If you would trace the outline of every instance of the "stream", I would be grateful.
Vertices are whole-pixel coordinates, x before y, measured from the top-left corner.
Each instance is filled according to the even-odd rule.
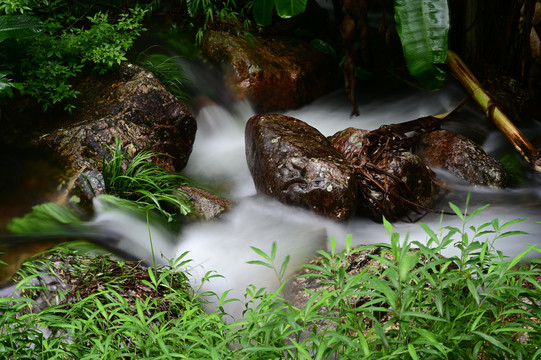
[[[224,195],[234,201],[235,206],[218,221],[185,224],[179,236],[175,237],[156,227],[152,228],[152,240],[155,252],[162,254],[161,262],[189,251],[186,256],[194,260],[185,269],[191,274],[193,287],[202,291],[212,291],[219,296],[228,289],[230,298],[243,299],[245,288],[251,284],[273,290],[278,287],[277,277],[272,270],[263,266],[248,264],[249,260],[263,260],[250,247],[256,247],[270,254],[273,241],[278,245],[275,264],[279,269],[285,256],[290,255],[288,275],[294,272],[299,264],[305,263],[319,250],[329,250],[330,238],[335,238],[337,249],[344,249],[346,236],[351,235],[354,245],[388,242],[388,236],[383,225],[366,218],[356,217],[344,222],[337,223],[302,209],[282,204],[277,201],[257,194],[246,163],[244,144],[244,128],[247,121],[255,112],[247,102],[220,103],[220,99],[205,100],[206,105],[194,111],[199,126],[192,154],[187,166],[182,173],[192,180],[220,189]],[[350,105],[342,91],[336,91],[302,108],[284,113],[309,123],[327,136],[350,126],[372,130],[384,124],[398,123],[429,115],[436,115],[451,111],[468,95],[451,80],[441,91],[430,93],[409,88],[389,91],[370,88],[359,95],[360,117],[350,118]],[[541,245],[541,225],[534,222],[541,220],[540,175],[530,170],[522,183],[503,189],[469,186],[442,172],[437,173],[453,186],[453,190],[441,198],[433,209],[450,212],[448,203],[452,202],[463,209],[470,190],[469,212],[485,204],[492,205],[467,224],[478,226],[498,217],[500,223],[517,218],[529,219],[504,230],[522,230],[531,234],[512,237],[505,237],[494,242],[494,246],[508,256],[515,256],[526,249],[525,245]],[[443,126],[468,136],[481,144],[487,152],[496,155],[514,151],[499,134],[491,126],[473,103],[468,103],[455,118]],[[129,252],[149,255],[148,231],[144,222],[114,211],[100,211],[94,222],[123,234]],[[462,222],[457,216],[429,213],[420,220],[436,232],[443,226],[462,227]],[[418,222],[408,223],[393,223],[394,230],[410,240],[425,242],[428,237]],[[240,301],[227,304],[226,310],[235,317],[239,316],[244,306]],[[210,270],[223,276],[206,282],[200,281]],[[524,129],[527,136],[534,136],[540,132],[540,128]],[[458,253],[452,245],[442,254],[448,256]],[[210,297],[209,311],[216,305],[216,299]]]
[[[302,209],[282,204],[275,200],[257,194],[246,162],[244,132],[245,124],[250,117],[256,114],[249,103],[230,99],[212,73],[199,64],[177,59],[191,82],[190,91],[198,106],[191,109],[197,120],[198,128],[192,154],[182,174],[194,181],[216,191],[234,202],[233,208],[217,221],[187,223],[178,235],[172,234],[156,223],[148,227],[146,221],[107,207],[99,197],[95,199],[96,216],[90,223],[118,237],[117,248],[152,265],[152,246],[158,263],[167,264],[170,259],[183,255],[193,260],[183,269],[190,273],[194,289],[201,291],[212,291],[219,297],[224,291],[231,290],[227,297],[242,299],[247,286],[252,284],[259,288],[276,289],[279,283],[273,270],[263,266],[248,264],[249,260],[263,260],[250,247],[255,247],[269,253],[274,241],[277,246],[275,265],[279,269],[285,257],[290,256],[287,276],[296,271],[299,265],[308,262],[318,250],[329,250],[332,236],[338,250],[345,249],[345,238],[350,234],[354,245],[388,242],[389,238],[383,225],[359,216],[338,223]],[[350,126],[370,130],[385,124],[405,122],[425,116],[450,112],[468,96],[456,82],[450,80],[441,91],[427,92],[408,87],[387,89],[384,84],[362,84],[362,90],[358,93],[360,116],[350,118],[351,106],[343,90],[337,90],[299,109],[284,113],[312,125],[327,137]],[[527,245],[541,245],[541,211],[541,175],[526,167],[526,175],[521,183],[512,183],[507,189],[494,189],[478,186],[472,187],[443,172],[437,172],[453,188],[432,207],[437,211],[419,219],[437,233],[444,226],[464,227],[458,216],[441,215],[441,211],[450,212],[449,201],[463,209],[471,190],[470,211],[489,203],[489,207],[466,225],[479,226],[498,217],[500,224],[518,218],[529,219],[504,230],[522,230],[530,234],[503,238],[494,242],[494,247],[511,258],[525,250]],[[515,151],[507,142],[486,120],[483,113],[470,101],[444,127],[465,135],[482,145],[486,151],[497,157]],[[418,222],[399,222],[393,224],[394,230],[412,241],[426,242],[428,237]],[[244,306],[241,302],[232,302],[224,308],[235,317],[239,317]],[[521,129],[530,140],[541,133],[541,125]],[[223,275],[201,283],[208,272]],[[456,248],[451,246],[442,253],[446,256],[457,254]],[[216,299],[210,296],[208,310],[215,309]],[[20,194],[29,193],[23,189]]]

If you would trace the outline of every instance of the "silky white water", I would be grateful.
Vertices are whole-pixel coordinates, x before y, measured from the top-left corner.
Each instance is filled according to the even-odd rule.
[[[272,290],[278,287],[276,275],[271,269],[258,265],[247,264],[251,260],[263,260],[249,247],[253,246],[269,253],[273,242],[277,242],[278,252],[275,264],[279,268],[286,255],[291,255],[289,274],[296,270],[296,266],[307,262],[318,249],[328,249],[330,236],[335,237],[338,248],[343,248],[346,236],[352,233],[354,245],[386,242],[388,238],[383,225],[358,216],[342,223],[337,223],[302,209],[282,204],[272,199],[257,195],[245,160],[244,135],[244,124],[254,113],[249,104],[241,102],[233,104],[227,108],[208,101],[197,113],[198,130],[193,150],[188,165],[182,173],[191,179],[220,188],[234,203],[233,208],[217,221],[192,223],[185,226],[177,238],[160,229],[151,229],[154,248],[160,262],[187,252],[192,261],[187,268],[193,279],[193,286],[200,291],[211,291],[219,295],[230,289],[229,298],[243,299],[245,288],[251,284]],[[403,122],[426,116],[449,112],[467,96],[457,84],[451,84],[439,92],[430,93],[412,91],[387,94],[382,92],[360,94],[360,117],[350,118],[350,106],[341,90],[330,94],[301,109],[289,111],[285,114],[301,119],[328,136],[349,126],[367,129],[374,129],[384,124]],[[541,219],[540,195],[535,173],[526,185],[512,189],[492,189],[481,187],[469,187],[442,173],[454,184],[454,190],[435,205],[436,209],[450,211],[447,202],[451,201],[463,208],[468,191],[472,191],[470,206],[471,210],[488,203],[493,204],[468,225],[478,225],[496,218],[503,222],[518,218],[531,219],[504,230],[520,230],[532,233],[518,237],[506,237],[495,242],[494,246],[509,256],[514,256],[526,249],[527,244],[541,246],[541,225],[534,222]],[[456,120],[447,126],[484,142],[484,147],[493,153],[509,147],[504,140],[483,130],[488,127],[481,112],[472,104],[462,109]],[[116,228],[115,222],[124,224],[120,233],[135,244],[130,250],[149,260],[149,238],[145,223],[111,211],[101,213],[95,221],[105,227]],[[437,232],[442,221],[444,226],[463,227],[460,218],[451,215],[428,214],[421,220]],[[409,233],[409,240],[427,241],[427,236],[418,223],[395,223],[394,230],[404,236]],[[225,309],[236,317],[240,316],[244,305],[240,303],[229,303]],[[210,271],[222,275],[202,284],[200,279]],[[448,256],[456,253],[452,246],[443,254]],[[216,303],[215,299],[209,306],[210,311]]]

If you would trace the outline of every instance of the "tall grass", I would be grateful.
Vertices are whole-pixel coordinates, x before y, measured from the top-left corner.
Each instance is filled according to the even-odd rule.
[[[31,263],[22,270],[20,287],[28,295],[15,299],[0,299],[0,351],[9,358],[64,359],[124,358],[183,359],[528,359],[541,358],[541,294],[539,257],[522,263],[528,254],[541,252],[535,245],[510,260],[495,248],[494,241],[523,233],[509,228],[523,219],[500,223],[499,219],[474,227],[470,222],[483,208],[470,212],[450,206],[463,221],[463,227],[443,227],[435,231],[423,224],[428,241],[424,242],[401,239],[389,222],[383,222],[389,236],[389,243],[375,245],[377,251],[367,252],[370,266],[355,268],[355,259],[369,247],[351,247],[351,237],[346,238],[346,250],[336,252],[336,241],[331,241],[330,251],[320,251],[318,259],[304,266],[304,277],[317,281],[321,286],[306,288],[307,299],[301,306],[292,302],[283,276],[289,263],[275,264],[276,246],[268,254],[254,247],[255,253],[260,259],[250,263],[272,268],[283,285],[274,291],[252,287],[246,288],[244,318],[228,325],[223,307],[225,296],[218,294],[220,302],[215,312],[207,314],[201,310],[202,298],[190,289],[186,277],[179,271],[189,261],[187,253],[156,272],[139,268],[136,276],[132,277],[127,263],[116,263],[109,259],[87,261],[79,260],[69,269],[62,268],[57,258],[41,260],[42,264]],[[63,281],[75,281],[76,286],[59,298],[66,300],[33,313],[23,310],[36,305],[31,295],[37,286],[28,280],[43,272],[44,265]],[[457,256],[443,258],[440,253],[451,245],[460,250]],[[51,336],[45,337],[40,328],[51,329]],[[143,287],[147,292],[129,292]]]

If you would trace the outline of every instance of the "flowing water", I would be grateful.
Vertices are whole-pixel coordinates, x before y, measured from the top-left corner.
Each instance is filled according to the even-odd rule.
[[[247,102],[238,102],[219,105],[219,99],[205,99],[205,106],[194,111],[198,124],[198,130],[192,154],[184,174],[194,180],[218,188],[235,203],[234,208],[217,221],[187,224],[176,239],[165,233],[153,234],[154,250],[168,258],[190,251],[187,256],[193,260],[188,269],[192,275],[194,288],[204,291],[210,290],[220,295],[223,291],[231,290],[229,297],[242,299],[246,287],[251,284],[273,290],[278,286],[277,277],[271,269],[258,265],[247,264],[251,260],[262,260],[250,247],[256,246],[269,254],[273,242],[277,243],[276,263],[278,268],[287,254],[291,256],[289,274],[296,270],[296,265],[307,262],[318,249],[328,249],[330,236],[335,237],[338,249],[343,248],[347,234],[352,234],[354,244],[372,244],[389,241],[383,225],[361,217],[355,217],[345,222],[337,223],[302,209],[284,205],[272,199],[257,195],[245,159],[244,136],[245,123],[254,112]],[[304,120],[327,136],[350,126],[366,129],[374,129],[384,124],[404,122],[424,116],[449,112],[467,96],[457,84],[452,82],[441,91],[430,93],[410,89],[388,91],[373,89],[367,90],[359,96],[361,117],[349,118],[350,106],[342,91],[336,91],[300,109],[289,111],[285,114]],[[453,190],[439,201],[435,209],[449,211],[448,202],[453,202],[463,209],[468,192],[471,190],[470,210],[489,203],[490,207],[475,218],[470,225],[478,225],[497,218],[502,222],[518,218],[530,219],[508,229],[528,231],[530,235],[500,239],[493,245],[509,256],[514,256],[526,249],[525,244],[541,245],[541,225],[534,222],[541,219],[540,192],[537,185],[540,177],[532,171],[522,184],[502,190],[468,186],[444,173],[439,174],[453,185]],[[462,108],[455,120],[444,126],[462,133],[480,142],[493,155],[513,150],[495,131],[486,131],[490,126],[473,103]],[[148,255],[148,234],[145,223],[134,226],[136,220],[112,218],[126,216],[103,211],[95,221],[112,228],[122,222],[124,234],[141,247],[139,253]],[[458,216],[429,214],[420,220],[437,232],[441,225],[463,228]],[[409,233],[409,240],[427,241],[427,236],[418,223],[395,223],[393,229],[404,236]],[[199,280],[209,271],[213,271],[225,277],[213,279],[202,284]],[[243,304],[228,304],[227,310],[238,317]],[[528,129],[528,135],[540,132],[538,128]],[[443,255],[456,254],[452,246]]]
[[[276,242],[278,250],[275,262],[278,268],[287,254],[291,256],[288,274],[294,272],[299,264],[306,263],[319,249],[329,249],[330,237],[335,237],[338,249],[344,248],[347,234],[352,235],[354,245],[385,242],[389,240],[383,225],[365,218],[355,217],[339,224],[302,209],[285,205],[256,193],[246,162],[244,143],[244,128],[248,119],[255,114],[249,103],[232,101],[221,85],[214,83],[214,75],[199,64],[180,62],[192,82],[191,91],[200,106],[191,110],[197,118],[198,130],[194,146],[188,165],[181,173],[191,179],[215,189],[234,201],[234,207],[217,221],[190,223],[184,226],[179,235],[173,235],[155,223],[148,229],[146,221],[115,210],[108,209],[100,199],[96,199],[97,214],[91,223],[117,236],[119,249],[136,258],[152,263],[151,242],[158,262],[164,264],[170,259],[185,253],[193,260],[186,269],[192,274],[194,288],[219,294],[231,289],[229,297],[242,299],[245,288],[251,284],[271,290],[278,286],[277,277],[271,269],[258,265],[247,264],[251,260],[263,260],[251,249],[252,245],[270,254],[272,243]],[[431,93],[410,89],[387,89],[383,86],[362,85],[366,89],[359,94],[360,117],[349,118],[351,107],[343,91],[336,91],[304,107],[285,113],[308,123],[327,136],[350,126],[366,129],[375,129],[382,125],[407,121],[421,117],[449,112],[467,96],[457,84],[451,81],[443,90]],[[527,244],[541,246],[541,225],[534,222],[541,219],[541,193],[539,186],[541,175],[530,171],[523,182],[503,190],[467,186],[444,173],[439,174],[453,184],[453,190],[442,198],[434,209],[449,211],[447,203],[451,201],[463,209],[468,192],[472,190],[470,209],[489,203],[490,207],[471,222],[478,225],[496,218],[502,222],[517,218],[530,219],[508,229],[520,229],[531,234],[500,239],[493,245],[510,257],[523,251]],[[464,134],[483,145],[492,154],[499,155],[514,151],[497,132],[492,130],[475,104],[467,104],[446,127]],[[421,219],[436,232],[441,225],[463,227],[457,216],[429,214]],[[427,237],[418,223],[394,223],[394,230],[404,236],[408,233],[410,240],[426,241]],[[228,304],[227,311],[238,317],[243,307],[241,303]],[[210,270],[224,276],[201,284],[200,280]],[[541,132],[539,126],[525,129],[527,137],[532,138]],[[443,255],[451,255],[456,252],[452,246]]]

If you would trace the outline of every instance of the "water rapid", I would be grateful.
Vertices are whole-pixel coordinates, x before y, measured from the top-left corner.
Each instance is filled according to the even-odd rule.
[[[186,224],[177,239],[160,230],[151,229],[155,253],[170,258],[189,252],[187,256],[193,260],[187,268],[193,279],[193,286],[200,291],[214,291],[218,296],[230,289],[229,297],[242,299],[245,288],[251,284],[273,290],[278,286],[276,274],[270,269],[259,265],[247,264],[251,260],[262,260],[250,247],[256,247],[270,254],[273,241],[277,243],[278,250],[275,264],[279,267],[287,254],[291,256],[289,273],[295,271],[297,265],[307,262],[318,249],[328,249],[330,236],[335,237],[338,248],[343,248],[346,235],[351,234],[355,245],[381,243],[389,240],[383,225],[358,216],[343,223],[330,221],[305,210],[282,204],[272,199],[257,195],[246,163],[244,145],[244,128],[246,121],[255,113],[247,102],[235,102],[225,106],[209,100],[196,113],[198,131],[192,154],[184,174],[194,180],[218,188],[235,203],[234,208],[217,221]],[[300,109],[285,113],[302,120],[313,126],[327,136],[350,126],[366,129],[374,129],[384,124],[404,122],[424,116],[449,112],[465,98],[466,94],[458,85],[451,83],[439,92],[429,93],[414,90],[386,92],[371,89],[360,95],[360,117],[349,118],[350,106],[342,91],[334,92]],[[499,218],[500,223],[517,218],[530,219],[506,229],[528,231],[529,235],[499,239],[494,246],[509,256],[514,256],[526,249],[525,244],[541,246],[541,225],[534,223],[541,219],[540,194],[537,184],[539,175],[532,173],[527,181],[519,186],[502,190],[467,186],[445,174],[439,174],[452,183],[454,189],[434,207],[449,212],[449,200],[463,209],[468,192],[471,191],[470,210],[489,203],[490,207],[472,220],[468,226],[481,224]],[[487,151],[498,153],[509,150],[509,145],[494,131],[486,131],[490,126],[473,103],[463,108],[456,119],[446,126],[482,143]],[[127,229],[121,231],[141,246],[140,253],[148,252],[148,234],[145,223],[133,226],[134,219],[123,218],[120,222]],[[437,232],[441,225],[462,228],[462,222],[457,216],[434,214],[428,214],[420,220]],[[418,223],[395,223],[394,230],[404,236],[409,233],[409,239],[426,242],[427,236]],[[115,227],[115,220],[111,221],[112,212],[102,212],[95,221],[106,227]],[[238,317],[243,307],[242,303],[228,304],[227,310]],[[206,282],[199,281],[210,271],[223,276]],[[443,255],[454,255],[455,249],[451,246]]]

